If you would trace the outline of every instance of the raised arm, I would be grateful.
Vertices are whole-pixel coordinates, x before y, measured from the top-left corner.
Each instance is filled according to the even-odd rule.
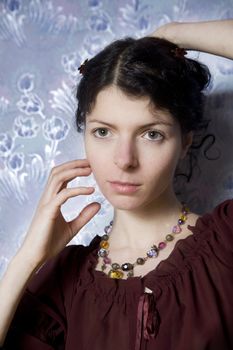
[[[212,21],[190,22],[172,22],[164,25],[156,29],[153,33],[149,34],[149,36],[161,37],[169,40],[186,49],[200,51],[228,58],[233,60],[233,18],[228,20],[216,20]]]

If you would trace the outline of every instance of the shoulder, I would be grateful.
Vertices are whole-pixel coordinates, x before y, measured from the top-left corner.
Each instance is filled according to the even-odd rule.
[[[26,291],[31,295],[33,295],[37,298],[42,299],[59,300],[60,305],[64,297],[65,302],[69,304],[72,301],[74,285],[79,278],[79,271],[81,267],[85,254],[87,248],[82,245],[69,245],[64,248],[61,252],[54,257],[49,260],[40,267],[30,280],[30,282],[28,283]]]
[[[222,232],[229,233],[233,232],[233,199],[226,199],[218,204],[211,210],[200,217],[202,225],[207,226],[213,230],[217,232]]]
[[[42,286],[49,285],[53,286],[58,285],[65,290],[70,288],[70,285],[74,283],[78,280],[82,267],[85,262],[88,255],[96,245],[96,243],[98,240],[98,236],[95,236],[89,244],[90,245],[85,246],[81,244],[79,245],[69,245],[64,248],[61,252],[54,257],[49,260],[41,266],[32,279],[28,285],[28,289],[32,292],[38,291]]]
[[[194,227],[198,226],[198,230],[200,230],[200,228],[207,228],[207,226],[213,227],[217,227],[223,229],[233,229],[232,225],[233,221],[233,199],[227,199],[219,203],[210,210],[207,212],[201,215],[191,212],[190,214],[189,223],[190,221],[190,226],[194,226]]]
[[[15,313],[13,320],[6,339],[7,349],[17,348],[33,348],[40,349],[49,348],[57,348],[58,343],[63,349],[67,330],[66,322],[67,316],[70,312],[72,307],[72,302],[75,291],[75,283],[79,278],[79,271],[86,256],[92,247],[91,245],[87,246],[79,245],[68,245],[60,253],[48,261],[37,271],[28,284]],[[20,347],[19,345],[24,344]]]
[[[192,229],[194,232],[197,239],[206,241],[207,243],[215,254],[217,256],[229,266],[233,266],[233,261],[232,257],[233,253],[233,199],[226,199],[218,204],[211,210],[207,212],[197,219],[196,225]]]
[[[212,212],[213,219],[214,219],[216,224],[224,225],[222,224],[224,224],[228,226],[230,222],[232,225],[233,215],[233,199],[226,199],[215,207]]]

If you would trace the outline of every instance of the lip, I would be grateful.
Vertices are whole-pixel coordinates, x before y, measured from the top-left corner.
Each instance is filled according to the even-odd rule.
[[[122,185],[130,185],[128,186],[132,185],[130,186],[134,185],[132,186],[137,186],[141,184],[126,182],[114,181],[110,181],[110,183]]]
[[[123,194],[130,194],[136,192],[140,186],[140,185],[131,184],[127,184],[116,182],[109,182],[112,188],[116,191]]]

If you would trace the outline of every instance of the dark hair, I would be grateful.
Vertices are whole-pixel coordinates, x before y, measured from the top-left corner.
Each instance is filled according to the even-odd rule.
[[[171,114],[179,123],[183,134],[190,131],[199,131],[207,128],[209,121],[205,120],[203,116],[204,100],[204,89],[209,85],[211,78],[209,70],[205,65],[195,60],[176,54],[177,45],[167,40],[153,37],[145,37],[137,39],[127,37],[111,43],[87,62],[82,70],[83,76],[78,84],[76,96],[78,103],[78,107],[75,114],[77,131],[82,132],[85,126],[86,116],[94,106],[97,95],[103,89],[111,85],[115,85],[128,96],[137,98],[146,96],[150,98],[152,105],[158,108],[167,109]]]

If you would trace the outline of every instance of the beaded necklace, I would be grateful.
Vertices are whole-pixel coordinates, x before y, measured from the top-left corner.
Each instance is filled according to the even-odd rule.
[[[109,235],[112,229],[113,224],[113,220],[110,221],[109,225],[106,226],[104,230],[105,234],[101,238],[100,244],[100,248],[98,251],[98,256],[103,259],[101,269],[103,273],[109,264],[111,267],[110,271],[106,275],[110,277],[110,278],[121,279],[124,277],[124,272],[127,272],[128,277],[134,277],[134,267],[137,265],[142,265],[149,259],[158,257],[160,250],[164,249],[167,245],[167,243],[173,241],[176,234],[179,234],[182,230],[181,226],[184,225],[187,219],[187,215],[190,211],[186,205],[182,203],[182,211],[176,225],[172,227],[172,233],[165,235],[165,240],[160,242],[157,247],[154,243],[151,247],[147,252],[145,257],[138,257],[134,263],[125,262],[121,265],[117,263],[112,263],[109,257],[109,251],[108,249],[110,245],[108,241],[109,239]]]

